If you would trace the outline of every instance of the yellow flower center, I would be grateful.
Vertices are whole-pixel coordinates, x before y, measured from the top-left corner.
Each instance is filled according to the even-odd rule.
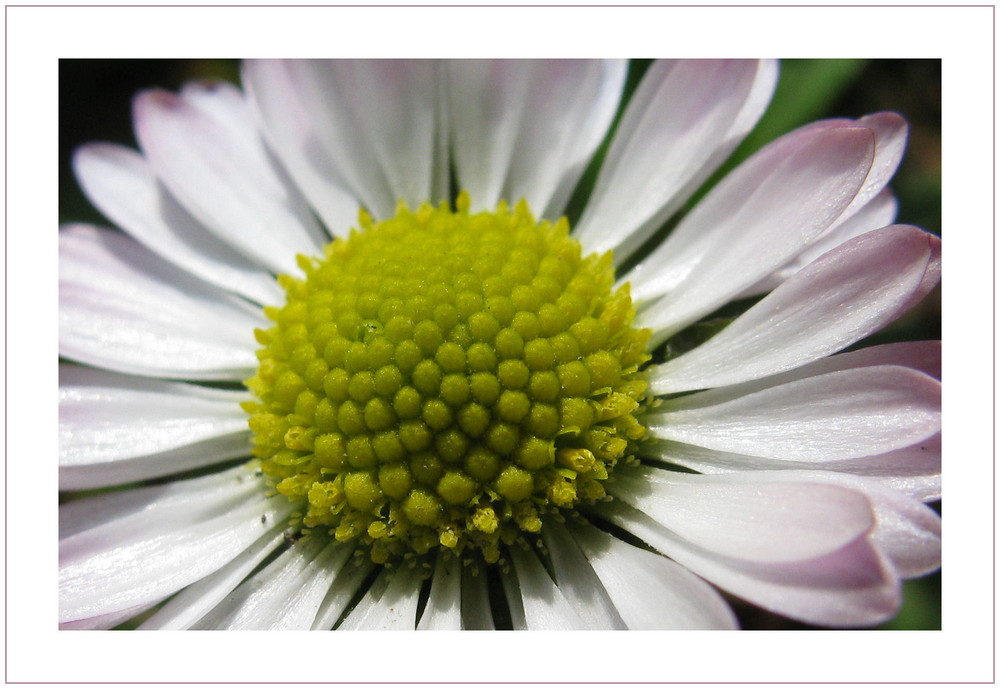
[[[495,211],[470,214],[468,196],[462,194],[453,210],[425,205],[414,212],[401,203],[394,218],[376,223],[362,212],[359,230],[327,246],[321,259],[298,257],[306,278],[279,277],[288,303],[265,310],[274,327],[258,331],[260,369],[246,384],[260,401],[245,404],[263,473],[278,492],[303,505],[296,527],[367,546],[375,563],[443,547],[457,553],[479,550],[487,562],[497,562],[501,548],[540,530],[545,513],[569,510],[605,498],[603,483],[620,460],[630,456],[646,431],[636,420],[647,384],[639,376],[649,332],[631,328],[634,312],[627,286],[613,292],[612,254],[583,256],[579,244],[568,235],[568,222],[537,222],[523,202],[512,211],[502,202]]]

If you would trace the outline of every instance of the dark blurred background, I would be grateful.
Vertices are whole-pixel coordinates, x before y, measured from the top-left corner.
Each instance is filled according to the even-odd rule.
[[[907,153],[892,185],[900,203],[898,222],[917,225],[940,236],[941,230],[941,60],[851,60],[783,60],[777,92],[766,115],[725,167],[730,167],[770,140],[807,122],[828,117],[857,117],[884,109],[901,113],[911,125]],[[223,79],[239,84],[239,69],[237,60],[61,60],[59,67],[59,222],[81,221],[108,224],[88,203],[73,179],[69,163],[74,149],[82,143],[101,140],[136,145],[131,126],[131,99],[138,90],[156,86],[175,90],[184,82],[197,79]],[[904,607],[895,619],[881,628],[890,629],[941,629],[940,573],[904,584]],[[923,303],[895,324],[864,343],[941,338],[940,286]],[[763,629],[802,629],[806,627],[733,601],[744,627]],[[631,93],[649,62],[644,59],[632,63],[626,94]],[[592,173],[574,198],[585,198]]]

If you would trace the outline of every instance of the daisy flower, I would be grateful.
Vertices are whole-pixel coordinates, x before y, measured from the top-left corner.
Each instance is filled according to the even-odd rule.
[[[91,492],[60,505],[59,622],[65,628],[107,628],[138,617],[140,628],[367,629],[605,629],[734,628],[733,598],[811,625],[872,626],[893,616],[901,603],[900,580],[929,573],[940,565],[940,518],[925,503],[940,497],[940,342],[914,342],[843,351],[919,303],[940,278],[940,240],[916,227],[893,224],[897,205],[886,186],[902,157],[908,126],[893,112],[817,122],[785,135],[754,154],[692,204],[690,200],[762,116],[778,79],[774,61],[656,61],[613,126],[627,73],[619,61],[253,61],[243,64],[242,87],[192,82],[177,93],[151,89],[135,97],[133,115],[140,151],[100,142],[78,150],[73,169],[89,200],[124,232],[76,223],[60,230],[60,490]],[[585,169],[613,128],[592,192],[572,228],[562,214]]]

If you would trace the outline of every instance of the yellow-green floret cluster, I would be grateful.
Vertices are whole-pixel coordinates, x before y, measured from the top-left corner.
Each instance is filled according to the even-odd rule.
[[[298,257],[306,278],[280,277],[288,303],[265,310],[274,327],[257,331],[259,372],[246,383],[260,401],[246,404],[261,469],[277,491],[302,504],[300,527],[368,547],[375,563],[443,547],[457,553],[478,549],[488,563],[497,561],[501,547],[540,530],[542,515],[603,499],[603,482],[619,461],[631,455],[646,430],[636,421],[646,386],[637,371],[646,360],[647,331],[632,329],[634,311],[627,287],[613,291],[612,255],[582,257],[579,244],[569,237],[567,221],[537,223],[524,203],[511,210],[502,202],[495,212],[470,213],[468,197],[461,195],[455,209],[425,205],[414,211],[401,204],[394,218],[376,223],[362,213],[360,230],[327,246],[321,259]]]

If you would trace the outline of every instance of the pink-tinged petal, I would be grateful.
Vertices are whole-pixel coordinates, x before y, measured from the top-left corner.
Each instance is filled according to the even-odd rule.
[[[737,622],[732,610],[716,590],[685,568],[660,555],[631,545],[600,530],[584,525],[572,525],[572,536],[584,553],[628,628],[635,630],[684,629],[736,629]]]
[[[417,627],[419,631],[436,630],[462,630],[462,622],[462,563],[456,558],[439,555],[435,566],[428,600]]]
[[[212,234],[183,208],[160,183],[146,160],[137,151],[115,144],[91,144],[78,149],[73,158],[74,172],[89,200],[110,219],[150,250],[182,269],[221,288],[229,290],[263,304],[280,303],[284,294],[270,273]]]
[[[762,71],[758,62],[750,60],[668,60],[656,62],[650,67],[621,119],[597,179],[592,196],[574,234],[589,253],[614,249],[616,262],[624,261],[669,215],[674,212],[738,143],[745,131],[734,133],[733,129],[752,93]]]
[[[903,157],[908,137],[908,125],[904,118],[893,112],[881,112],[861,117],[857,123],[872,130],[875,136],[875,157],[870,171],[858,194],[834,224],[839,225],[847,221],[884,190],[889,181],[895,173]]]
[[[793,369],[837,351],[884,327],[911,305],[920,300],[933,287],[940,272],[940,239],[911,226],[893,226],[859,236],[817,259],[747,311],[712,339],[687,353],[650,369],[650,389],[655,395],[734,384]]]
[[[819,464],[815,468],[842,472],[866,477],[882,483],[889,488],[923,502],[929,502],[940,499],[942,494],[941,477],[941,455],[942,451],[941,432],[934,436],[905,448],[891,452],[842,462]]]
[[[321,147],[318,126],[311,118],[310,104],[304,98],[288,70],[289,63],[278,60],[247,60],[242,63],[242,81],[246,89],[248,103],[253,110],[266,139],[330,233],[337,237],[347,237],[351,228],[357,225],[361,201],[349,189],[347,183],[326,150]]]
[[[586,623],[579,616],[574,605],[567,599],[553,581],[535,554],[515,545],[508,550],[512,567],[501,575],[514,629],[557,631],[587,629]]]
[[[162,599],[223,567],[289,513],[292,504],[282,497],[267,498],[262,480],[251,470],[243,467],[204,478],[178,482],[171,489],[160,486],[132,491],[128,498],[117,498],[115,493],[86,499],[60,507],[60,522],[69,522],[80,516],[87,528],[75,523],[60,540],[59,590],[61,622],[108,614]]]
[[[117,484],[171,474],[241,456],[249,456],[251,447],[246,415],[238,406],[245,394],[185,384],[133,377],[71,365],[61,365],[59,397],[59,461],[61,490],[74,490]]]
[[[258,263],[277,273],[299,273],[295,258],[298,253],[317,255],[325,242],[325,235],[316,223],[310,211],[282,170],[273,162],[253,126],[249,109],[241,105],[238,114],[230,104],[221,108],[207,108],[203,102],[209,93],[193,98],[190,90],[177,95],[161,90],[140,93],[133,102],[136,135],[143,152],[157,176],[177,200],[196,218],[221,239]],[[210,88],[222,97],[233,98],[232,87],[219,84]]]
[[[784,266],[741,293],[737,298],[746,298],[770,292],[824,254],[840,246],[849,240],[876,229],[882,228],[895,223],[899,206],[895,197],[889,189],[884,189],[879,195],[872,199],[856,213],[842,222],[838,221],[825,233],[791,261]]]
[[[520,105],[522,109],[517,139],[504,182],[502,196],[512,203],[523,199],[542,217],[555,219],[560,216],[586,165],[610,127],[618,105],[626,75],[626,62],[619,60],[543,60],[529,63],[527,91]],[[489,83],[480,85],[480,94],[489,93]],[[453,62],[450,67],[459,69],[469,63]],[[459,112],[467,104],[458,103]]]
[[[414,631],[416,623],[416,615],[421,584],[420,574],[416,568],[401,567],[395,570],[383,570],[362,599],[337,629],[342,631],[363,630],[386,631]]]
[[[756,472],[741,474],[698,475],[641,467],[616,476],[609,488],[613,496],[640,510],[676,535],[720,556],[760,563],[788,562],[815,558],[837,551],[869,531],[874,525],[872,508],[862,493],[805,476],[799,481],[775,480],[770,473]]]
[[[676,288],[706,256],[714,254],[725,242],[721,239],[728,228],[728,235],[735,231],[722,224],[728,214],[737,210],[739,199],[748,200],[755,185],[759,185],[797,151],[809,146],[816,147],[833,131],[856,129],[851,120],[830,120],[813,123],[783,136],[760,150],[723,179],[706,198],[714,201],[708,207],[703,200],[689,215],[695,215],[697,222],[694,226],[690,217],[685,219],[660,246],[622,277],[620,282],[630,282],[634,297],[641,299],[651,299],[667,293]],[[722,201],[726,201],[730,207],[723,207]],[[723,190],[729,198],[721,197]]]
[[[777,459],[829,461],[883,453],[902,448],[932,436],[941,429],[941,383],[922,373],[897,366],[871,366],[827,373],[778,385],[731,398],[723,388],[668,401],[661,407],[670,411],[646,416],[644,421],[653,437],[685,443],[722,451]]]
[[[269,136],[296,178],[307,182],[305,188],[311,199],[326,186],[349,191],[379,219],[391,217],[400,198],[413,206],[431,199],[431,190],[440,138],[438,109],[440,70],[435,62],[422,60],[292,60],[251,62],[244,69],[253,98]],[[347,234],[341,228],[331,228],[338,235]]]
[[[815,460],[789,460],[778,458],[769,458],[726,452],[669,441],[661,441],[645,444],[642,449],[643,456],[681,466],[706,474],[770,470],[821,470],[865,476],[899,492],[925,502],[941,497],[941,433],[906,447],[881,454],[829,461]]]
[[[728,592],[770,611],[811,624],[836,627],[849,627],[875,625],[892,617],[898,609],[901,601],[900,585],[891,564],[864,536],[860,536],[837,550],[804,560],[768,562],[732,558],[709,550],[672,532],[642,512],[617,501],[597,506],[597,510],[601,515],[630,532],[694,573]]]
[[[939,515],[921,502],[870,478],[841,473],[807,472],[772,472],[767,475],[773,480],[791,483],[812,479],[843,487],[863,493],[871,503],[875,518],[875,527],[868,539],[891,561],[896,571],[901,577],[908,578],[925,575],[939,568],[941,564],[941,520]]]
[[[138,629],[188,629],[231,593],[260,563],[279,547],[284,540],[283,525],[279,523],[226,565],[212,574],[190,585],[171,598],[167,603],[139,625]]]
[[[66,358],[112,370],[142,375],[211,380],[242,380],[252,373],[257,365],[253,329],[268,325],[262,314],[245,302],[181,272],[122,234],[87,226],[69,226],[59,232],[60,354]]]
[[[555,580],[559,583],[558,589],[570,603],[588,629],[627,629],[626,624],[619,613],[600,575],[566,527],[554,520],[546,520],[543,526],[542,533]]]
[[[873,135],[869,129],[846,124],[803,129],[781,138],[744,163],[714,188],[656,251],[624,277],[632,283],[634,296],[641,300],[667,293],[639,314],[640,325],[654,329],[653,342],[659,342],[722,305],[793,258],[826,229],[855,196],[872,163]]]
[[[260,630],[309,630],[320,606],[337,574],[352,554],[353,548],[334,541],[323,549],[323,542],[313,539],[298,542],[259,572],[244,582],[218,605],[194,625],[195,629]]]

